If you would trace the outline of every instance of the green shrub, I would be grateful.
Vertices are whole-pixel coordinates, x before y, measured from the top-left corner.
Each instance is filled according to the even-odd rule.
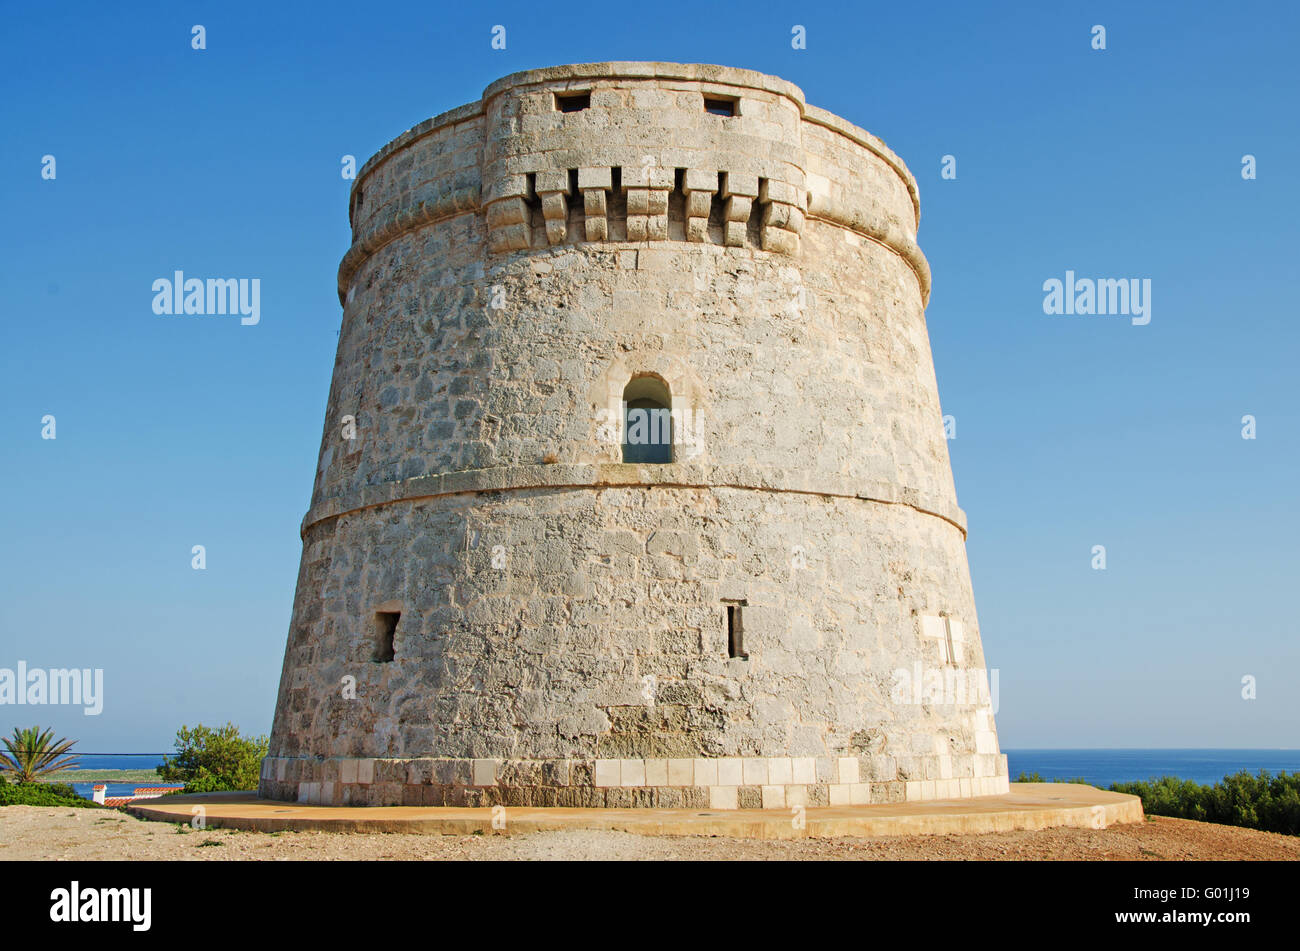
[[[1022,770],[1018,777],[1010,781],[1018,783],[1043,783],[1048,782],[1065,783],[1088,784],[1088,781],[1082,777],[1067,779],[1058,779],[1048,780],[1043,778],[1038,772],[1031,773],[1026,773]]]
[[[0,807],[13,805],[91,807],[98,808],[97,804],[78,795],[70,785],[55,783],[10,783],[0,779]]]
[[[156,771],[163,780],[184,783],[185,793],[256,789],[258,784],[261,760],[268,753],[269,741],[266,736],[252,738],[241,736],[239,729],[231,722],[215,730],[199,723],[193,730],[184,725],[175,735],[176,756],[164,759]]]
[[[1243,770],[1211,786],[1167,776],[1145,782],[1116,783],[1110,787],[1112,791],[1136,795],[1142,799],[1144,811],[1150,814],[1239,826],[1292,835],[1300,835],[1300,774],[1282,772],[1274,776],[1264,769],[1254,776]]]

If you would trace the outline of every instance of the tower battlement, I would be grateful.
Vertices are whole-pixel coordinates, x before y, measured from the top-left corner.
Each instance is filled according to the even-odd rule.
[[[660,63],[606,63],[554,67],[511,74],[489,86],[480,100],[431,118],[396,138],[364,165],[354,182],[350,204],[354,243],[339,271],[340,297],[345,296],[358,265],[375,249],[412,229],[467,213],[486,217],[489,246],[494,253],[593,242],[689,241],[797,255],[805,220],[811,215],[891,248],[913,268],[925,298],[929,290],[929,268],[916,243],[920,201],[915,180],[900,160],[874,135],[806,102],[800,89],[789,82],[750,71],[725,67]]]

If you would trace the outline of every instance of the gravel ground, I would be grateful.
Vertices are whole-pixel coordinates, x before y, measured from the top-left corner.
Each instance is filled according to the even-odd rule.
[[[778,841],[698,837],[652,837],[613,832],[584,831],[482,836],[289,832],[271,834],[214,829],[201,832],[164,823],[142,821],[115,810],[12,806],[0,808],[0,860],[118,859],[153,860],[433,859],[438,860],[653,860],[657,859],[738,860],[944,859],[963,860],[1084,859],[1099,860],[1259,859],[1300,860],[1300,838],[1225,826],[1158,817],[1105,830],[1059,829],[965,836],[919,836]]]

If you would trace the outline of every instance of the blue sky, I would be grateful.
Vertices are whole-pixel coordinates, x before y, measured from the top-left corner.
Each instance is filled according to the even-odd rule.
[[[920,180],[921,243],[936,276],[928,319],[944,411],[957,419],[951,447],[987,661],[1000,672],[999,730],[1004,748],[1093,746],[1298,747],[1300,649],[1288,593],[1297,590],[1297,240],[1300,72],[1291,48],[1300,17],[1294,4],[853,4],[655,4],[645,6],[571,3],[540,16],[532,4],[254,4],[18,5],[7,11],[0,46],[3,327],[0,428],[5,449],[0,666],[104,667],[106,702],[98,718],[65,708],[0,709],[0,730],[39,719],[91,750],[166,750],[178,725],[233,720],[251,732],[270,727],[339,320],[334,273],[349,241],[341,156],[365,158],[410,125],[469,100],[507,72],[559,63],[634,59],[719,63],[775,73],[803,87],[808,99],[882,136]],[[150,283],[180,268],[195,276],[234,275],[261,278],[261,323],[154,316]],[[1151,279],[1151,322],[1043,315],[1043,282],[1069,270],[1081,276]],[[191,25],[206,26],[207,50],[190,49]],[[489,48],[492,25],[507,26],[507,49]],[[206,545],[207,570],[190,569],[192,545]],[[957,179],[940,179],[942,155],[957,157]],[[1258,179],[1242,180],[1242,155],[1256,155]],[[57,416],[57,440],[40,438],[43,415]],[[1107,50],[1091,49],[1092,25],[1107,27]],[[1258,439],[1240,438],[1244,414],[1257,417]],[[807,28],[807,50],[791,49],[792,25]],[[1092,570],[1092,546],[1106,546],[1107,570]],[[1257,700],[1241,699],[1244,675],[1257,677]],[[56,156],[57,179],[41,179],[43,155]]]

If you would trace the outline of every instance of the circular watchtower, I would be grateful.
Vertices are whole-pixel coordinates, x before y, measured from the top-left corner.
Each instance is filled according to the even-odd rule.
[[[805,102],[800,89],[775,77],[718,66],[611,62],[519,72],[490,85],[480,100],[424,122],[395,139],[362,167],[351,192],[352,243],[338,274],[344,314],[271,741],[260,784],[264,797],[344,804],[750,807],[864,803],[1006,792],[1007,776],[992,720],[965,551],[965,520],[955,498],[925,321],[930,272],[915,240],[919,209],[915,179],[878,138]]]

